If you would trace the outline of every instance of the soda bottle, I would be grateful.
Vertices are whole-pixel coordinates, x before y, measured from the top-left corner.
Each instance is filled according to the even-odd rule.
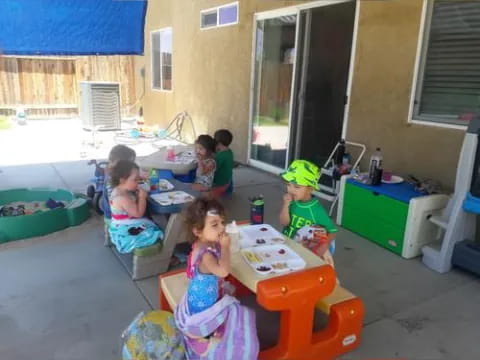
[[[369,170],[369,177],[370,183],[374,184],[373,183],[376,174],[378,179],[378,170],[376,169],[381,169],[382,167],[383,158],[381,153],[381,149],[378,147],[375,152],[371,157],[370,159]]]
[[[377,166],[374,170],[374,172],[371,184],[374,185],[380,185],[382,181],[383,174],[383,170],[381,166]]]

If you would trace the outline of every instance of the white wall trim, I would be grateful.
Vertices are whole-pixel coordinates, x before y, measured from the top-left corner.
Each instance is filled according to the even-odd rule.
[[[351,95],[353,84],[354,72],[356,57],[357,42],[359,26],[360,8],[362,0],[353,0],[356,2],[354,24],[352,39],[350,58],[349,71],[347,83],[347,89],[346,94],[347,98],[347,102],[344,109],[344,116],[341,136],[344,140],[347,137],[348,125],[350,114]]]
[[[428,4],[428,0],[423,0],[423,3],[421,17],[419,31],[418,35],[417,46],[413,75],[411,86],[410,94],[410,98],[407,122],[413,123],[413,116],[415,97],[417,89],[417,82],[419,77],[419,73],[421,62],[423,46],[425,31],[427,20]]]
[[[452,129],[465,131],[468,127],[464,125],[444,123],[439,121],[428,121],[416,118],[414,112],[415,104],[414,104],[417,91],[420,87],[418,84],[419,81],[423,81],[423,68],[427,53],[424,42],[428,41],[427,26],[430,27],[431,19],[431,7],[434,3],[429,0],[423,0],[422,10],[419,30],[413,75],[410,93],[410,98],[407,119],[407,123],[416,125],[438,127],[448,129]]]
[[[431,121],[426,121],[411,119],[409,122],[410,124],[427,126],[443,128],[448,129],[452,129],[465,131],[467,128],[467,126],[444,123],[437,122]]]
[[[218,24],[218,11],[216,7],[212,8],[206,9],[200,11],[199,16],[199,26],[201,31],[208,30],[214,28],[216,28]],[[217,25],[213,25],[206,27],[202,27],[203,19],[203,15],[206,14],[213,13],[214,11],[217,15]]]
[[[203,31],[208,30],[225,27],[236,25],[239,23],[239,14],[240,8],[239,1],[234,1],[236,2],[233,2],[222,5],[215,7],[210,8],[201,10],[200,13],[200,30]],[[220,19],[219,12],[220,9],[233,6],[234,5],[235,5],[237,9],[236,19],[235,22],[224,24],[219,24]],[[210,26],[206,27],[202,27],[202,18],[203,14],[208,13],[214,13],[212,12],[216,12],[217,18],[217,24],[215,25]]]
[[[238,1],[234,2],[222,5],[218,7],[217,18],[217,27],[222,27],[235,25],[239,23],[239,16],[240,6]],[[219,24],[219,13],[220,9],[232,6],[232,5],[236,5],[237,12],[236,13],[236,18],[235,22],[230,23],[226,24]]]
[[[173,73],[174,69],[173,56],[173,28],[170,26],[150,31],[150,65],[151,77],[150,86],[152,91],[166,93],[172,93],[174,88],[173,83],[173,77],[174,79]],[[172,67],[171,65],[172,70],[171,89],[166,89],[154,87],[153,81],[154,82],[153,59],[153,33],[161,33],[167,30],[171,30],[172,52]],[[160,83],[163,87],[162,70],[162,60],[160,55]]]
[[[298,8],[295,6],[291,7],[289,7],[276,9],[263,12],[255,13],[254,16],[254,20],[256,21],[261,20],[265,20],[277,17],[293,15],[296,15],[298,12]]]
[[[256,19],[259,20],[266,19],[274,17],[282,16],[291,15],[298,13],[302,10],[319,7],[333,5],[346,2],[354,1],[356,0],[319,0],[315,1],[312,1],[304,4],[294,5],[287,7],[276,9],[255,13]]]
[[[257,25],[256,16],[254,13],[253,18],[253,29],[252,42],[251,55],[250,78],[250,88],[249,111],[248,117],[249,121],[248,123],[247,150],[247,157],[246,161],[249,163],[251,156],[251,146],[253,126],[253,111],[255,87],[255,63],[257,32]]]
[[[161,31],[159,30],[154,30],[150,31],[150,77],[150,87],[152,90],[159,91],[159,89],[154,86],[154,73],[153,50],[153,34]]]
[[[296,90],[298,78],[297,74],[298,62],[297,64],[299,44],[300,30],[299,25],[302,26],[301,18],[301,14],[299,10],[296,14],[295,35],[294,45],[295,53],[295,59],[293,63],[292,74],[292,78],[290,90],[291,97],[290,98],[289,111],[289,115],[287,139],[287,146],[286,150],[284,168],[288,167],[289,160],[291,152],[295,152],[295,149],[291,149],[291,137],[293,125],[292,123],[293,115],[294,102],[297,97]]]

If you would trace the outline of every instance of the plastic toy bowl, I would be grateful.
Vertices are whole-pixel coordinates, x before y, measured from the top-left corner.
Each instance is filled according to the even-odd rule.
[[[15,202],[45,202],[49,199],[66,202],[68,204],[64,207],[42,211],[30,215],[8,216],[0,216],[0,243],[44,235],[83,223],[89,216],[89,209],[86,199],[75,196],[72,192],[65,190],[57,189],[33,188],[31,189],[16,189],[0,191],[0,207]]]

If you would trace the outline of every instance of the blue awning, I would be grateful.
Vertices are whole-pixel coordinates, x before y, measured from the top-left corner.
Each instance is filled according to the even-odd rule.
[[[0,0],[0,53],[7,55],[110,55],[143,54],[144,37],[144,23],[147,4],[147,0]]]

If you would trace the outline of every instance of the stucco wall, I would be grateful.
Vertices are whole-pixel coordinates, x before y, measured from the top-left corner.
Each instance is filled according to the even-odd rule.
[[[231,26],[200,31],[200,10],[226,4],[230,1],[208,0],[149,0],[145,31],[145,57],[138,57],[137,68],[145,66],[147,91],[143,99],[144,115],[147,123],[165,125],[179,112],[185,110],[189,112],[195,123],[197,134],[206,133],[212,134],[218,128],[229,128],[235,136],[232,146],[237,160],[245,162],[247,156],[252,39],[253,33],[253,13],[303,3],[301,1],[255,0],[240,0],[239,24]],[[173,27],[173,92],[160,92],[151,89],[150,46],[150,32],[165,27]],[[136,87],[141,90],[141,83]]]
[[[407,122],[418,36],[420,27],[423,0],[390,0],[388,1],[361,1],[361,5],[356,52],[347,135],[348,139],[366,144],[369,149],[364,165],[368,160],[372,151],[378,146],[382,148],[385,168],[401,174],[414,174],[421,178],[427,177],[439,180],[447,187],[453,187],[457,162],[464,134],[464,131],[447,129],[430,126],[412,125]]]
[[[231,129],[235,137],[233,145],[237,160],[245,162],[247,158],[253,13],[298,4],[302,1],[254,0],[240,0],[239,25],[200,31],[200,10],[228,3],[226,0],[149,0],[145,32],[145,56],[137,58],[137,72],[144,65],[146,72],[146,92],[142,102],[146,121],[151,124],[165,125],[180,111],[187,110],[193,118],[198,133],[213,133],[215,129],[225,127]],[[464,131],[409,124],[407,120],[423,0],[390,0],[385,1],[361,1],[353,79],[347,130],[347,139],[367,144],[368,150],[363,166],[367,163],[372,150],[379,145],[384,153],[385,168],[403,175],[414,174],[421,178],[435,178],[448,187],[453,187],[457,162]],[[165,27],[173,27],[173,92],[160,92],[151,89],[150,46],[150,32]],[[143,84],[137,84],[136,88],[141,91]]]

